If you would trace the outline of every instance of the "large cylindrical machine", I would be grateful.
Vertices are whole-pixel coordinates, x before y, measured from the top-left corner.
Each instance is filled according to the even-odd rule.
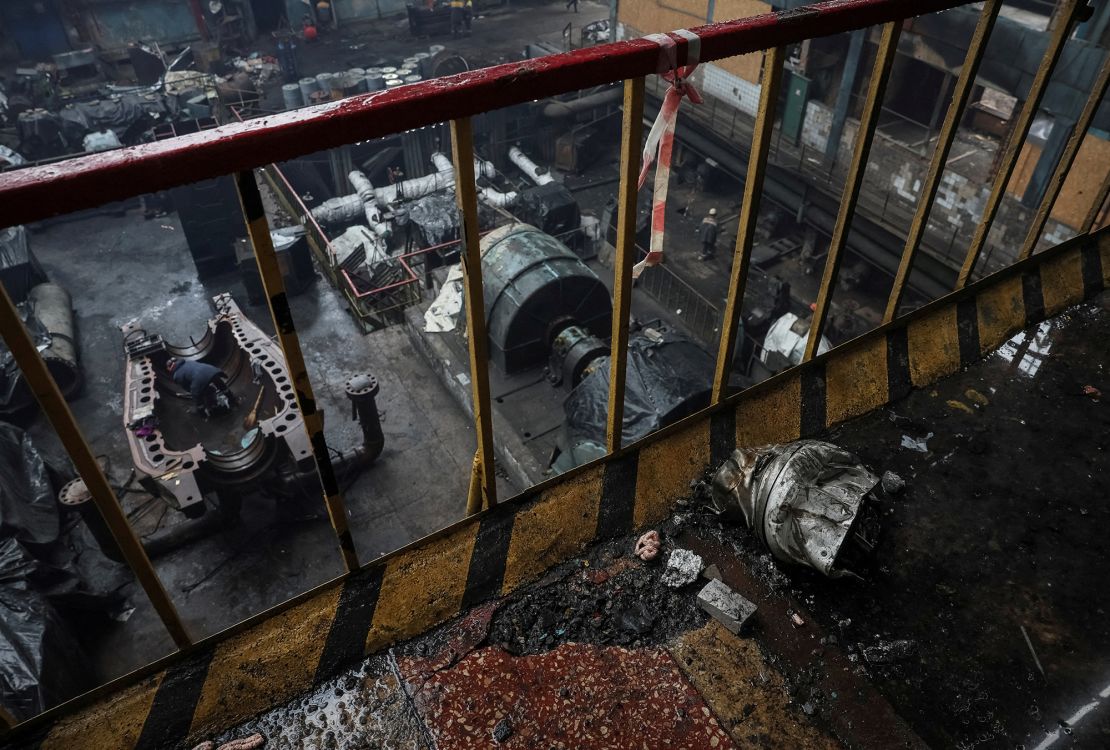
[[[552,342],[566,328],[573,324],[602,337],[609,332],[612,309],[609,292],[597,275],[570,249],[554,238],[527,224],[515,224],[494,230],[483,238],[481,245],[485,303],[491,359],[508,374],[546,363]]]
[[[622,442],[626,445],[708,406],[714,366],[714,359],[703,347],[683,335],[660,328],[648,327],[629,337]],[[594,344],[591,356],[573,356],[588,345],[588,340],[577,337],[578,347],[569,347],[561,370],[573,372],[577,370],[578,381],[564,403],[565,420],[558,442],[558,450],[551,467],[559,473],[605,455],[611,357]],[[573,376],[565,379],[567,386],[575,383]]]

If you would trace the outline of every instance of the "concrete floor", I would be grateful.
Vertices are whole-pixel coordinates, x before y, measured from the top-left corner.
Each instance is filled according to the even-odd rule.
[[[316,393],[325,410],[327,439],[332,447],[345,448],[361,438],[341,385],[351,373],[368,369],[382,385],[378,403],[386,439],[384,454],[345,493],[360,560],[370,560],[457,520],[463,513],[475,441],[472,426],[414,350],[400,326],[361,335],[336,292],[320,279],[291,303]],[[122,344],[119,326],[135,318],[173,343],[199,336],[212,311],[211,296],[230,289],[246,313],[266,331],[273,331],[267,309],[248,306],[239,280],[232,278],[199,282],[175,215],[145,222],[134,204],[124,213],[94,212],[49,224],[31,236],[32,246],[51,278],[72,293],[87,386],[71,406],[95,451],[110,458],[113,480],[121,484],[131,466],[122,430]],[[271,502],[257,498],[244,504],[243,523],[155,560],[157,570],[195,637],[210,635],[339,574],[343,566],[321,502],[310,509],[316,518],[293,522],[278,518]],[[349,25],[299,49],[301,75],[373,65],[377,58],[398,59],[435,43],[447,43],[476,67],[518,58],[526,42],[541,39],[562,45],[562,30],[569,21],[577,27],[608,16],[608,6],[586,0],[575,14],[560,3],[522,3],[475,18],[472,35],[458,39],[410,39],[404,19]],[[89,623],[81,634],[97,665],[89,687],[128,672],[174,649],[139,587],[130,582],[122,587],[135,609],[126,622]],[[131,494],[124,502],[139,534],[145,537],[187,520],[142,496]],[[39,420],[30,429],[41,449],[64,464],[64,454],[48,425]],[[519,488],[499,476],[500,496],[509,497]],[[265,52],[273,41],[262,36],[256,47]],[[273,86],[268,98],[280,100],[280,87]]]
[[[666,546],[689,547],[717,566],[724,581],[759,605],[752,628],[735,637],[694,607],[697,583],[674,591],[659,583],[660,568],[631,557],[631,537],[601,544],[505,598],[471,610],[455,621],[367,660],[301,698],[228,732],[220,740],[261,731],[271,748],[642,747],[797,747],[1105,748],[1110,737],[1106,682],[1110,659],[1109,594],[1102,581],[1110,514],[1107,497],[1110,373],[1110,294],[1097,299],[1019,334],[985,360],[933,386],[833,430],[827,438],[855,451],[875,470],[894,469],[906,480],[905,493],[883,501],[883,533],[861,580],[831,580],[773,562],[747,531],[721,523],[697,501],[661,526]],[[872,646],[907,641],[890,659],[870,656]],[[926,442],[925,453],[902,446],[903,434]]]
[[[396,327],[366,335],[360,334],[335,291],[320,278],[304,293],[292,299],[292,307],[317,398],[324,407],[328,444],[341,449],[359,442],[360,433],[343,392],[343,381],[358,370],[374,372],[382,386],[378,402],[386,441],[384,453],[345,493],[359,558],[368,561],[457,520],[463,514],[474,440],[471,426]],[[92,215],[49,226],[31,236],[32,247],[52,279],[71,291],[77,316],[80,346],[87,382],[84,393],[70,405],[94,450],[111,458],[113,481],[122,483],[131,465],[122,427],[123,358],[120,325],[136,317],[146,329],[178,343],[200,335],[212,311],[211,296],[230,289],[249,316],[265,330],[273,330],[267,309],[248,306],[240,281],[233,277],[200,283],[175,215],[145,222],[134,208],[122,216]],[[278,518],[271,501],[255,498],[246,502],[242,524],[155,560],[156,567],[195,637],[211,634],[339,574],[342,563],[321,502],[314,498],[308,510],[317,517],[294,522]],[[98,681],[117,676],[173,650],[139,588],[129,584],[125,590],[136,610],[128,622],[102,627],[88,645],[98,656]],[[188,520],[145,496],[128,495],[125,506],[143,536]],[[37,443],[56,458],[64,457],[49,426],[40,418],[31,429]],[[415,481],[428,477],[428,466],[436,466],[436,481]]]

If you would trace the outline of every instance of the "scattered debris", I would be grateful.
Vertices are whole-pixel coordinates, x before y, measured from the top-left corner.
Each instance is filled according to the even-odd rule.
[[[951,399],[946,402],[949,407],[963,411],[970,414],[974,414],[974,410],[969,406],[961,401],[955,399]]]
[[[892,471],[887,471],[882,474],[881,481],[882,488],[888,495],[897,495],[902,493],[905,489],[905,481],[896,473]]]
[[[916,642],[908,640],[896,640],[894,641],[881,641],[875,645],[862,648],[863,658],[870,664],[887,664],[902,660],[914,655],[917,650]]]
[[[620,611],[617,616],[617,624],[620,630],[637,635],[644,635],[650,632],[655,622],[655,618],[650,609],[640,602],[634,602],[628,607]]]
[[[634,553],[643,561],[649,561],[653,559],[658,555],[661,545],[661,541],[658,532],[654,530],[650,530],[644,534],[637,540]]]
[[[247,737],[234,740],[227,742],[216,747],[215,743],[211,741],[202,742],[192,750],[254,750],[261,747],[265,744],[265,739],[261,733],[256,733]]]
[[[1021,631],[1026,642],[1037,669],[1041,673],[1043,678],[1047,678],[1044,670],[1034,649],[1032,642],[1024,626],[1020,626]]]
[[[1091,385],[1085,385],[1083,388],[1083,393],[1088,396],[1097,399],[1102,396],[1100,390],[1095,387]]]
[[[513,732],[511,721],[507,717],[497,723],[492,732],[492,735],[495,741],[499,743],[503,743],[510,738]]]
[[[678,548],[671,551],[667,559],[666,568],[661,579],[664,584],[673,588],[679,588],[695,581],[704,567],[704,563],[701,557],[689,550]]]
[[[805,626],[805,620],[797,613],[790,609],[788,612],[793,627],[798,628]]]
[[[935,433],[929,432],[921,439],[914,438],[908,435],[903,435],[901,441],[901,447],[923,453],[929,453],[927,441],[933,437]]]
[[[830,443],[813,440],[801,440],[788,444],[736,450],[716,471],[712,484],[712,505],[721,515],[740,515],[759,541],[765,545],[776,559],[811,567],[832,578],[852,574],[846,565],[838,565],[842,550],[855,545],[863,554],[869,554],[875,545],[865,531],[874,524],[865,502],[879,483],[879,478],[865,468],[857,456]]]
[[[965,396],[970,400],[979,406],[982,407],[989,405],[989,399],[982,393],[975,389],[970,388],[965,391]]]
[[[756,605],[734,591],[717,578],[709,582],[699,593],[697,599],[697,606],[709,614],[733,634],[738,634],[746,622],[756,611]]]
[[[702,575],[704,577],[711,580],[722,580],[722,576],[716,564],[711,564],[703,570]]]

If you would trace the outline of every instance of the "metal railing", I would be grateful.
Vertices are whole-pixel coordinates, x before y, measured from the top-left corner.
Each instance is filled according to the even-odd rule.
[[[254,170],[312,152],[450,120],[457,200],[462,221],[462,260],[477,446],[467,503],[468,514],[497,504],[493,442],[471,115],[602,84],[625,81],[612,329],[608,439],[609,451],[621,449],[632,266],[635,260],[636,186],[642,140],[645,77],[660,72],[662,56],[657,41],[638,39],[470,72],[157,142],[5,174],[0,180],[0,226],[12,226],[205,179],[233,173],[270,311],[309,435],[320,488],[348,571],[360,566],[290,309]],[[824,273],[806,356],[813,354],[836,282],[848,226],[855,208],[902,19],[966,4],[967,0],[840,0],[695,29],[703,62],[767,49],[726,306],[720,313],[720,336],[712,399],[716,405],[731,394],[728,386],[782,74],[785,44],[881,24],[882,37]],[[193,640],[118,503],[111,486],[27,332],[6,289],[0,291],[0,331],[52,426],[57,432],[135,575],[179,648]],[[951,143],[1001,0],[987,0],[980,16],[910,229],[887,307],[887,320],[895,316],[921,242]],[[1019,150],[1063,46],[1084,6],[1082,0],[1064,0],[1045,56],[1000,161],[988,206],[965,258],[961,286],[974,270]],[[1105,65],[1038,213],[1024,252],[1031,252],[1110,77]],[[672,35],[678,65],[685,65],[690,51],[688,36]],[[326,256],[326,239],[320,231],[312,238]],[[1110,174],[1098,190],[1103,200],[1110,191]],[[1090,229],[1100,208],[1093,208],[1083,229]]]

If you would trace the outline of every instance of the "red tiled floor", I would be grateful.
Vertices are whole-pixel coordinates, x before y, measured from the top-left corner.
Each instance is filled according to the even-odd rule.
[[[545,654],[516,657],[495,646],[472,652],[454,666],[431,674],[422,670],[402,672],[414,693],[415,705],[440,749],[485,747],[574,750],[625,748],[686,748],[693,750],[734,747],[700,695],[687,681],[670,655],[662,649],[630,650],[581,644],[566,644]],[[501,732],[494,735],[499,723],[504,723]]]

